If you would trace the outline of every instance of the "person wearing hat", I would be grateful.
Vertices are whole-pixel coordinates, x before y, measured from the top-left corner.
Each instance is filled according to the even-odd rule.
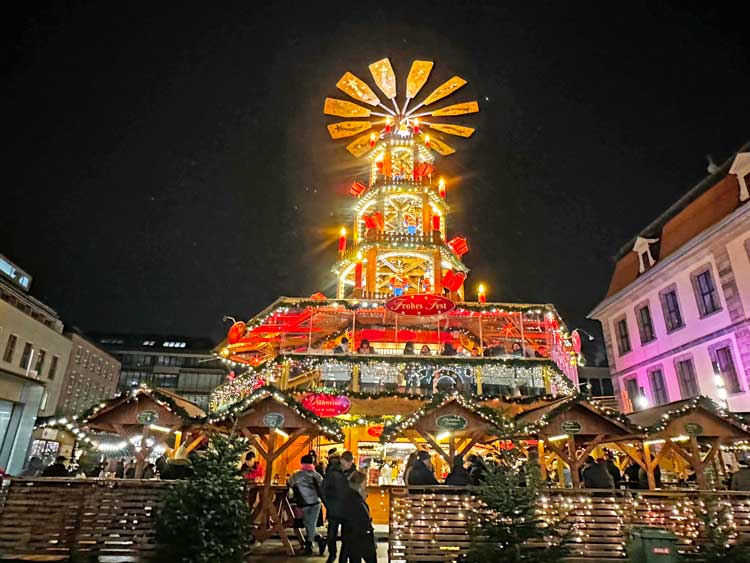
[[[408,485],[436,485],[438,482],[435,477],[430,458],[430,454],[425,451],[420,451],[417,456],[417,458],[408,476]]]
[[[42,473],[42,477],[68,477],[69,473],[65,463],[68,459],[64,456],[58,456],[53,464],[50,464]]]
[[[327,512],[328,525],[327,536],[327,545],[329,553],[326,563],[332,563],[336,560],[337,550],[336,541],[344,521],[344,498],[349,488],[349,478],[355,470],[352,451],[345,451],[340,458],[336,456],[329,457],[329,465],[322,486],[322,499]],[[340,561],[347,561],[348,555],[344,550],[343,544]]]

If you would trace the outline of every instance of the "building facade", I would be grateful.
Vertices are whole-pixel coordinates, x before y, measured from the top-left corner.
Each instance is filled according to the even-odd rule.
[[[93,404],[112,398],[116,393],[119,381],[121,364],[118,360],[98,347],[78,333],[73,332],[65,334],[71,340],[71,352],[62,386],[59,400],[56,409],[56,414],[69,415],[75,415],[85,410]]]
[[[628,412],[703,394],[725,404],[733,411],[750,411],[750,205],[747,187],[750,182],[750,144],[746,146],[693,188],[624,247],[619,253],[607,295],[589,316],[602,324],[615,395],[622,410]]]
[[[6,258],[0,254],[0,444],[0,466],[11,474],[17,474],[23,467],[36,416],[54,414],[71,348],[71,342],[62,334],[63,323],[54,311],[28,294],[31,278]]]
[[[212,353],[213,343],[208,339],[168,336],[142,335],[121,335],[99,334],[92,337],[97,345],[108,351],[121,365],[118,387],[121,390],[127,390],[142,384],[165,388],[175,392],[204,409],[208,408],[209,398],[214,389],[224,381],[227,371],[222,363]]]

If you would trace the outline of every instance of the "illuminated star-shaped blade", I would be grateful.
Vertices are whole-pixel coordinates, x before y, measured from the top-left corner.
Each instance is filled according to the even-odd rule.
[[[451,135],[465,137],[469,137],[475,132],[474,128],[459,125],[447,124],[426,124],[431,128]]]
[[[425,106],[429,105],[443,98],[452,94],[465,85],[467,81],[460,77],[454,76],[432,92],[420,105]]]
[[[331,138],[336,139],[350,137],[367,130],[374,125],[368,121],[346,121],[327,125],[328,130]]]
[[[346,72],[336,85],[341,90],[356,100],[366,103],[373,106],[377,106],[380,102],[380,100],[366,83],[350,72]]]
[[[397,95],[396,80],[395,74],[390,61],[387,57],[369,65],[369,69],[379,89],[390,99],[394,99]]]
[[[369,117],[372,111],[349,101],[330,98],[325,99],[324,113],[328,115],[351,118],[352,117]]]
[[[448,116],[463,115],[471,113],[475,113],[479,111],[479,107],[477,101],[471,101],[452,105],[432,111],[429,115],[436,116]]]
[[[442,141],[436,138],[432,137],[430,143],[430,147],[443,156],[449,155],[454,153],[457,151]]]
[[[434,63],[430,61],[425,61],[415,60],[412,64],[410,71],[407,78],[407,82],[406,97],[410,99],[414,99],[428,79]]]
[[[359,137],[349,144],[346,148],[351,154],[357,158],[363,155],[369,151],[371,147],[370,138],[370,134],[366,134]]]

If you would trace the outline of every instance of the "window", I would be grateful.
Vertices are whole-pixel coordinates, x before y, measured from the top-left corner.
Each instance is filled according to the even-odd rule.
[[[706,269],[692,276],[692,283],[701,318],[721,309],[721,305],[711,273],[711,269]]]
[[[678,360],[675,364],[682,398],[686,399],[698,396],[699,392],[696,379],[694,365],[692,359],[687,359],[683,360]]]
[[[626,389],[627,397],[629,401],[630,405],[630,411],[634,410],[637,404],[637,400],[640,395],[640,392],[637,380],[635,377],[626,380]]]
[[[638,322],[638,326],[641,344],[645,344],[655,339],[653,325],[648,304],[646,304],[636,309],[636,317]]]
[[[672,288],[661,293],[662,308],[663,310],[667,331],[671,332],[680,328],[684,325],[680,310],[676,289]]]
[[[9,335],[5,350],[3,357],[3,362],[11,363],[14,354],[15,348],[17,341],[17,336],[13,334]]]
[[[23,351],[19,365],[22,368],[26,369],[29,367],[29,363],[31,358],[31,355],[33,350],[33,346],[30,342],[26,342]]]
[[[730,393],[737,393],[741,391],[741,388],[734,363],[730,346],[726,346],[715,350],[716,359],[719,371],[723,378],[725,386]]]
[[[631,349],[626,319],[624,317],[616,321],[616,330],[619,354],[621,356],[626,353],[630,352]]]
[[[59,360],[58,356],[53,356],[51,360],[50,366],[48,374],[48,379],[53,380],[55,376],[57,369]]]
[[[36,360],[36,363],[34,369],[39,377],[40,376],[44,365],[44,361],[46,356],[46,350],[39,350]]]
[[[649,372],[649,376],[652,388],[653,397],[656,404],[664,404],[668,402],[667,390],[665,386],[663,374],[661,369],[655,369]]]

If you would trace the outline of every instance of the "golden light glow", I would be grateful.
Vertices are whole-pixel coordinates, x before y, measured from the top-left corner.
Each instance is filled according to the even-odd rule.
[[[446,440],[451,437],[451,433],[450,431],[446,431],[436,436],[436,441],[439,442]]]
[[[486,290],[484,284],[480,284],[477,289],[477,292],[480,294],[485,294],[486,292]]]
[[[285,432],[281,430],[278,428],[274,428],[274,431],[279,435],[286,439],[290,438],[289,437],[289,435]]]
[[[361,261],[363,259],[363,255],[361,251],[358,251],[356,256],[357,260],[357,261]]]
[[[407,78],[407,87],[406,96],[411,99],[415,98],[428,79],[435,62],[430,61],[425,61],[415,60],[412,64],[410,71]]]
[[[438,183],[439,188],[441,188],[441,189],[445,187],[445,181],[443,177],[440,177]],[[429,137],[428,135],[427,137]]]
[[[340,235],[342,236],[346,236],[347,230],[346,232],[346,228],[342,227],[340,231]]]
[[[154,424],[152,424],[148,427],[152,430],[165,433],[170,433],[171,429],[167,427],[161,426]]]

